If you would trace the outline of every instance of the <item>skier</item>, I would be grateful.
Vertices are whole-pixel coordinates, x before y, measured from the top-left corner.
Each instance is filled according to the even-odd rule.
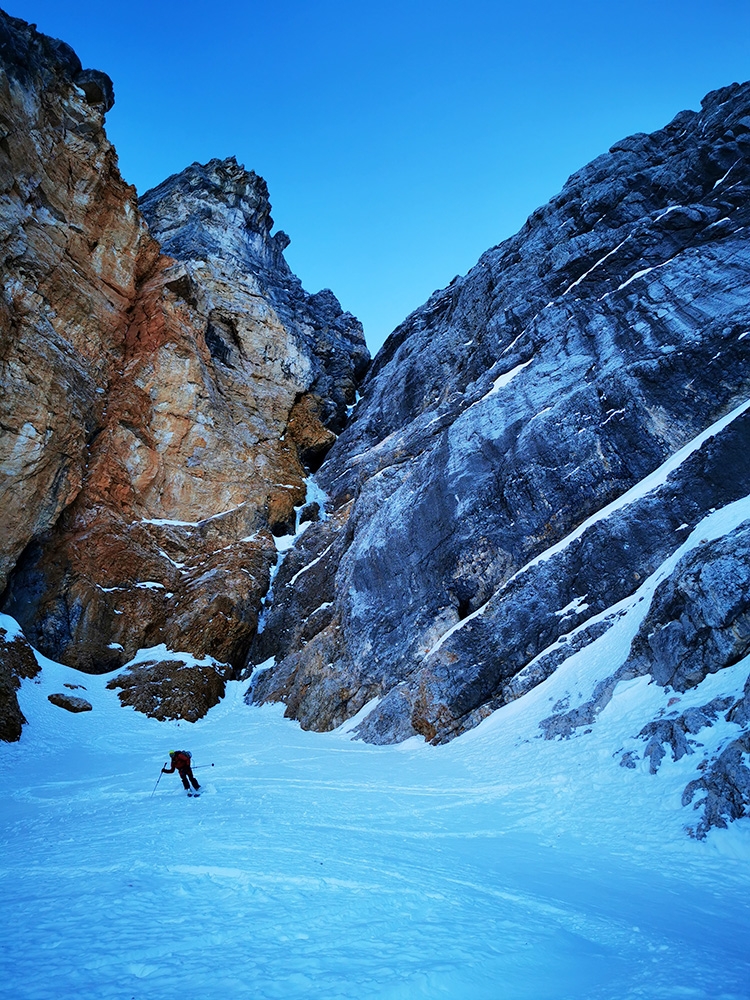
[[[191,766],[191,754],[189,751],[180,750],[168,752],[171,759],[171,768],[162,768],[162,773],[173,773],[177,770],[182,780],[183,784],[189,795],[199,794],[200,786],[193,774]]]

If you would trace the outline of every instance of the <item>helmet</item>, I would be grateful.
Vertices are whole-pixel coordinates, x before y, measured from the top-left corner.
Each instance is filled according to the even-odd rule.
[[[169,756],[172,757],[178,752],[176,751],[169,751]]]

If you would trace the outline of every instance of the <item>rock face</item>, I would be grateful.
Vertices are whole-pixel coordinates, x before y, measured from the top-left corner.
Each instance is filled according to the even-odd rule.
[[[34,677],[40,670],[32,649],[19,632],[10,633],[5,627],[0,627],[0,740],[7,742],[14,742],[20,739],[23,725],[26,721],[20,709],[16,693],[22,679]]]
[[[306,478],[337,437],[369,360],[360,325],[328,291],[307,295],[284,261],[285,234],[273,235],[266,183],[231,159],[193,166],[136,201],[134,189],[123,184],[101,124],[113,95],[104,75],[82,70],[71,49],[2,14],[4,71],[0,81],[0,113],[8,131],[0,150],[5,268],[2,303],[2,510],[13,512],[3,547],[4,609],[21,623],[29,640],[44,653],[88,672],[107,672],[129,661],[139,648],[164,645],[239,666],[244,659],[276,556],[274,534],[286,534],[306,496]],[[214,671],[220,697],[227,668]]]
[[[518,235],[484,254],[474,269],[437,293],[394,332],[374,362],[352,420],[316,477],[328,496],[326,519],[309,526],[282,563],[247,670],[273,656],[275,664],[254,676],[250,699],[283,701],[305,728],[330,729],[380,698],[357,728],[361,737],[389,743],[417,734],[437,743],[450,739],[543,680],[575,649],[581,649],[611,627],[617,605],[674,552],[706,514],[750,495],[750,246],[750,83],[709,94],[699,112],[684,111],[657,134],[630,136],[570,178],[560,195],[532,215]],[[711,650],[703,644],[703,619],[684,620],[674,642],[690,652],[683,677],[732,662],[745,641],[745,610],[725,593],[710,614],[734,623]],[[719,563],[732,555],[708,547],[694,571],[712,593]],[[680,613],[677,593],[664,604],[665,616]]]
[[[360,323],[342,309],[334,294],[326,289],[312,296],[304,291],[282,256],[290,238],[282,231],[270,236],[273,223],[266,182],[252,172],[248,173],[232,159],[193,166],[144,195],[139,205],[164,252],[183,262],[187,279],[181,294],[195,297],[204,322],[205,338],[211,356],[226,376],[245,383],[253,392],[254,409],[274,428],[289,434],[299,457],[306,467],[315,471],[347,421],[347,408],[354,402],[357,389],[370,363]]]
[[[0,508],[3,512],[3,536],[0,554],[0,591],[26,545],[50,529],[79,492],[85,474],[88,447],[101,425],[107,388],[124,345],[136,288],[159,254],[137,210],[135,192],[118,175],[115,152],[104,136],[103,117],[113,100],[111,83],[101,74],[85,71],[68,45],[38,34],[33,28],[0,12],[0,193],[0,252],[2,259],[0,298]],[[81,82],[96,77],[99,87],[85,89]]]

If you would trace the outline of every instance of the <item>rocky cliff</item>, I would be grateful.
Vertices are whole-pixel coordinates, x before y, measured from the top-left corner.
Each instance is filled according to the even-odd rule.
[[[15,617],[36,649],[85,671],[106,672],[127,663],[144,647],[165,647],[208,658],[198,677],[189,667],[165,694],[159,648],[149,663],[139,659],[135,696],[132,672],[122,678],[123,697],[158,714],[196,718],[221,696],[224,678],[244,660],[276,557],[274,536],[289,533],[307,496],[306,478],[340,433],[369,359],[360,325],[328,291],[307,295],[283,259],[288,237],[273,230],[266,182],[231,159],[190,167],[140,199],[122,180],[102,123],[114,99],[110,80],[99,72],[83,70],[71,48],[0,12],[0,228],[3,255],[0,450],[0,504],[5,522],[0,567],[3,610]]]
[[[537,684],[612,628],[624,599],[637,598],[640,586],[669,561],[707,516],[750,495],[750,83],[709,94],[699,112],[684,111],[658,133],[627,138],[570,178],[559,195],[532,215],[518,235],[485,253],[471,272],[435,294],[394,332],[373,364],[351,423],[338,440],[317,477],[328,496],[328,517],[305,532],[281,566],[249,662],[253,701],[282,700],[305,728],[329,729],[364,709],[357,731],[366,741],[393,742],[418,734],[434,742],[449,740]],[[678,597],[663,598],[631,655],[630,676],[650,671],[659,683],[695,685],[708,673],[739,664],[750,649],[747,588],[738,585],[733,599],[717,610],[710,585],[691,626],[670,626]],[[711,568],[722,547],[702,546],[690,571],[731,590],[732,572]]]
[[[104,75],[85,70],[67,44],[40,35],[24,23],[0,13],[0,157],[2,284],[0,361],[3,391],[0,401],[0,499],[3,515],[3,542],[0,557],[0,589],[29,541],[48,530],[79,492],[84,475],[88,445],[101,421],[114,356],[122,352],[137,284],[153,266],[159,251],[137,210],[135,192],[119,178],[115,154],[103,131],[104,114],[113,101],[112,85]],[[86,89],[81,84],[94,77],[100,86]]]

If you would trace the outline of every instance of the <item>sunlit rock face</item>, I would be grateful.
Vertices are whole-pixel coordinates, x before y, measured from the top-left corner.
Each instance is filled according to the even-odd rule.
[[[163,251],[184,264],[185,279],[178,290],[188,299],[193,298],[203,320],[207,350],[224,375],[252,391],[254,410],[289,434],[302,462],[309,468],[316,469],[346,423],[347,411],[370,362],[360,323],[343,310],[334,294],[327,289],[310,296],[283,259],[290,238],[281,231],[271,236],[273,223],[266,182],[231,159],[190,166],[141,198],[141,208]]]
[[[2,552],[7,585],[3,607],[20,622],[29,641],[46,654],[87,671],[106,672],[130,660],[138,648],[163,645],[239,666],[246,652],[277,553],[273,535],[287,532],[306,496],[305,478],[335,441],[369,361],[361,326],[328,291],[307,295],[284,261],[285,234],[271,235],[272,221],[265,182],[230,159],[192,166],[136,201],[134,190],[123,183],[102,127],[107,101],[91,104],[102,75],[84,73],[70,49],[5,16],[1,24],[20,63],[4,65],[1,114],[12,123],[0,152],[9,161],[3,168],[6,271],[3,310],[3,510],[12,512]],[[227,670],[216,668],[222,689]]]
[[[0,591],[26,544],[51,528],[79,492],[86,473],[89,445],[101,426],[108,388],[122,356],[137,286],[153,266],[159,251],[138,211],[135,190],[120,179],[115,152],[103,133],[104,114],[113,101],[111,82],[102,74],[84,70],[68,45],[38,34],[33,28],[0,12],[0,253],[2,257],[0,300],[0,504],[3,538],[0,544]],[[83,86],[97,77],[98,87]]]
[[[531,216],[519,234],[485,253],[471,272],[435,294],[393,333],[374,362],[352,420],[327,458],[317,479],[329,495],[328,518],[308,528],[280,567],[262,631],[251,648],[248,669],[262,663],[249,696],[256,701],[281,700],[304,727],[328,730],[379,698],[356,730],[373,743],[397,741],[417,734],[439,743],[473,726],[495,708],[524,694],[612,625],[618,607],[687,537],[704,515],[750,494],[750,416],[743,409],[750,396],[750,83],[709,94],[698,112],[684,111],[658,133],[629,137],[571,177],[559,195]]]

